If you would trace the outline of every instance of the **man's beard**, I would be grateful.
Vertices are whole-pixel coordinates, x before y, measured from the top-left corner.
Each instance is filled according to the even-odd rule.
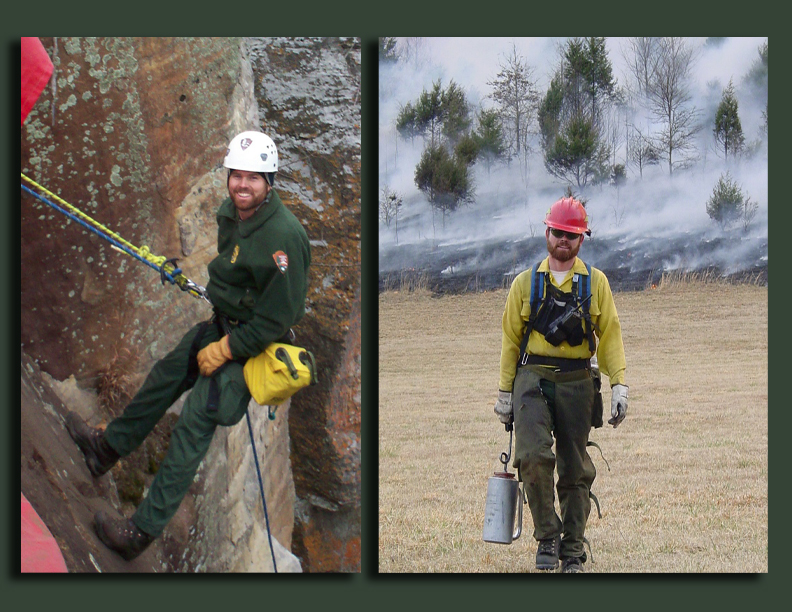
[[[556,260],[564,262],[568,261],[576,257],[580,248],[580,240],[573,246],[567,239],[566,243],[569,247],[569,250],[563,250],[558,248],[560,243],[553,247],[550,242],[549,237],[547,240],[547,246],[549,254]]]
[[[258,198],[251,198],[244,201],[238,201],[236,193],[231,193],[231,198],[235,206],[239,210],[248,211],[252,210],[256,210],[263,202],[266,198],[266,196]]]

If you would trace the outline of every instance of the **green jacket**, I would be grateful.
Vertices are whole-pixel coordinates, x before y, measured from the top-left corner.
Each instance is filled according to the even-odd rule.
[[[252,357],[262,352],[269,345],[281,337],[304,316],[307,291],[307,273],[311,260],[310,246],[305,230],[297,219],[282,203],[274,189],[265,203],[251,218],[239,222],[236,210],[230,198],[223,202],[217,213],[218,231],[218,256],[208,265],[209,279],[206,289],[215,308],[230,318],[246,323],[234,329],[229,337],[229,345],[234,358]]]

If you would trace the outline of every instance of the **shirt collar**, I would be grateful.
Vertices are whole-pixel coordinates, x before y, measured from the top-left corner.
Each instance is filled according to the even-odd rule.
[[[577,256],[571,269],[573,274],[566,277],[564,284],[572,278],[574,274],[588,275],[588,271],[584,262]],[[549,255],[541,262],[536,271],[543,273],[545,272],[550,273],[549,262]]]

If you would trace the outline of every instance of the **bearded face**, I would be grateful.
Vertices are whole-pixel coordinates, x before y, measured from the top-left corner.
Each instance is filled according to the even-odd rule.
[[[570,239],[566,234],[557,239],[548,228],[546,235],[547,247],[549,255],[553,258],[561,262],[566,262],[576,257],[579,251],[582,241],[581,236],[575,239]]]
[[[227,186],[230,196],[239,214],[240,218],[244,220],[253,214],[265,199],[270,189],[263,176],[257,172],[251,172],[239,170],[232,170],[229,174]]]

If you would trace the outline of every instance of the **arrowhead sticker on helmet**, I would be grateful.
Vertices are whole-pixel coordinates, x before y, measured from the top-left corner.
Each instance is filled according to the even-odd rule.
[[[262,173],[270,185],[273,185],[274,175],[278,169],[278,154],[276,145],[270,137],[263,133],[255,131],[245,131],[235,136],[228,145],[223,166],[230,170],[239,170]]]

